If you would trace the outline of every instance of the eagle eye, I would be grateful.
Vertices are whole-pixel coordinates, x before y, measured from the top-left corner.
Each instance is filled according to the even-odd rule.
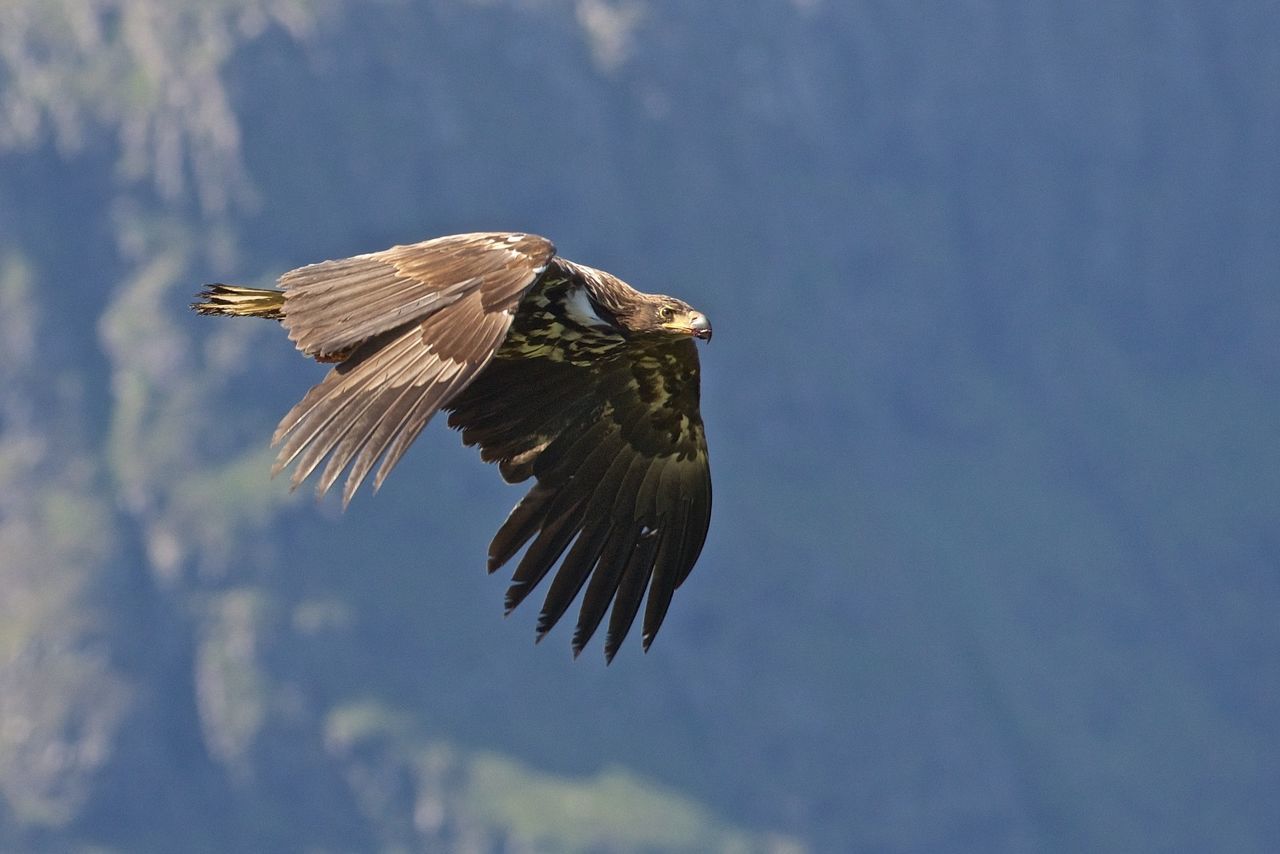
[[[674,310],[669,306],[663,306],[660,310],[660,317],[665,321],[671,320],[674,316]]]

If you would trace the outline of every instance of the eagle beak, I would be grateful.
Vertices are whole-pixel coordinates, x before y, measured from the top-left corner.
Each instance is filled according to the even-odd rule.
[[[705,315],[698,312],[694,312],[689,315],[689,329],[691,334],[695,337],[705,341],[711,340],[712,336],[712,328]]]

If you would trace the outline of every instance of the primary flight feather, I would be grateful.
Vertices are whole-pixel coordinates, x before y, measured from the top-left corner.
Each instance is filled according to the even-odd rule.
[[[291,465],[294,488],[319,468],[317,491],[321,496],[345,474],[343,506],[375,467],[375,491],[436,411],[450,411],[449,424],[510,482],[535,481],[492,539],[488,564],[492,573],[524,549],[505,599],[509,612],[558,564],[537,623],[539,639],[557,623],[585,585],[572,644],[577,656],[609,612],[604,655],[611,661],[645,601],[642,644],[647,651],[665,616],[674,591],[688,575],[702,550],[710,519],[711,489],[705,434],[699,411],[699,361],[693,338],[711,339],[707,318],[676,298],[640,293],[611,274],[558,258],[549,239],[523,233],[483,233],[448,236],[360,256],[301,267],[280,277],[282,291],[209,284],[192,307],[203,314],[279,319],[303,354],[336,365],[281,421],[272,440],[280,448],[273,473]]]

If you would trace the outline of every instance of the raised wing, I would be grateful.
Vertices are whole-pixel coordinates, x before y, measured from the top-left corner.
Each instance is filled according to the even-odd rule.
[[[518,605],[557,563],[561,564],[547,592],[537,627],[539,639],[556,624],[585,585],[573,642],[574,655],[580,653],[613,603],[605,644],[606,659],[612,659],[633,622],[648,589],[642,640],[646,651],[665,617],[673,592],[689,574],[702,548],[710,520],[711,490],[706,443],[699,411],[699,362],[693,341],[629,345],[597,363],[585,364],[545,357],[498,356],[474,384],[451,402],[450,426],[461,428],[466,445],[480,444],[482,459],[499,462],[508,481],[536,477],[536,484],[513,510],[490,545],[489,568],[494,572],[530,543],[516,569],[506,599],[508,611]]]
[[[537,280],[556,251],[547,238],[521,233],[478,233],[448,236],[363,255],[304,266],[284,274],[278,282],[285,291],[284,326],[299,349],[308,356],[332,356],[448,307],[470,294],[478,293],[485,311],[513,310],[523,293]]]
[[[342,498],[346,504],[377,461],[382,460],[374,482],[375,491],[432,415],[478,375],[505,338],[521,296],[538,281],[555,251],[550,241],[533,235],[496,233],[451,236],[346,259],[302,267],[280,277],[285,296],[283,324],[301,351],[318,358],[343,360],[289,412],[277,427],[272,444],[282,444],[273,473],[296,461],[291,481],[295,488],[328,457],[316,489],[323,495],[350,464]]]

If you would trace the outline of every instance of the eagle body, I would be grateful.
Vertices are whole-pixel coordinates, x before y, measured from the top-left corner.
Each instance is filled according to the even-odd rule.
[[[337,363],[280,422],[272,442],[280,447],[273,473],[291,464],[294,488],[321,466],[316,492],[323,495],[345,472],[344,507],[376,465],[375,491],[432,415],[444,409],[466,445],[478,447],[483,460],[496,463],[507,482],[535,481],[498,531],[489,548],[489,571],[496,571],[523,550],[505,600],[509,613],[555,568],[536,627],[539,639],[557,623],[584,587],[572,648],[577,656],[609,612],[604,654],[611,661],[644,602],[643,647],[648,649],[662,622],[674,591],[687,577],[702,550],[710,519],[711,489],[706,442],[699,410],[699,361],[693,338],[710,339],[711,328],[705,317],[678,299],[642,293],[606,272],[558,258],[550,240],[521,232],[452,235],[360,256],[310,265],[283,274],[278,291],[210,284],[192,308],[203,314],[267,317],[281,322],[300,351],[318,361]]]

